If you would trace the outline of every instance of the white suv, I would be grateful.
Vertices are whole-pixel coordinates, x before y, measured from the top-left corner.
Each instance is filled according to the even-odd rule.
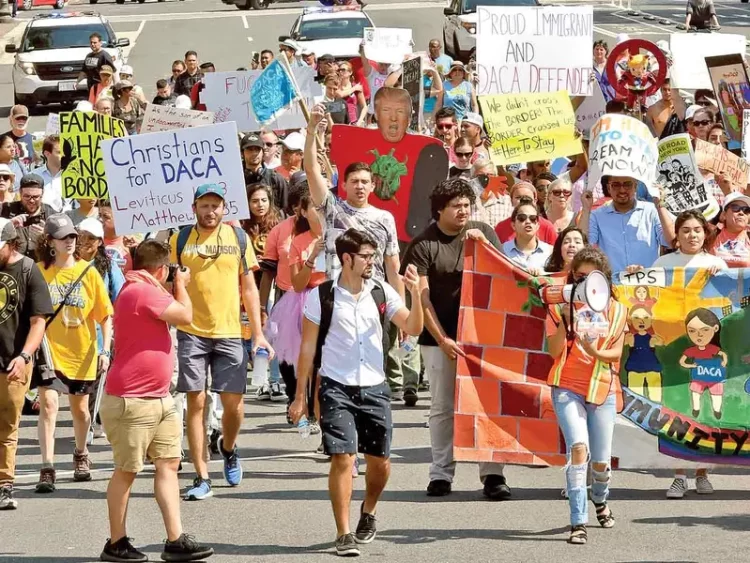
[[[368,15],[357,7],[344,6],[331,8],[315,7],[304,8],[303,13],[293,24],[290,34],[300,47],[314,53],[317,57],[328,54],[337,59],[345,59],[358,58],[360,47],[364,37],[364,29],[368,27],[376,27]],[[287,36],[281,36],[278,41],[283,41]]]
[[[89,98],[85,80],[79,82],[78,78],[83,66],[86,55],[90,52],[89,38],[92,33],[100,34],[105,49],[112,57],[118,70],[122,63],[122,47],[129,46],[129,39],[117,39],[111,26],[103,16],[93,12],[73,12],[39,15],[34,17],[28,24],[18,45],[10,43],[5,46],[5,52],[16,53],[13,67],[14,103],[31,107],[38,103],[69,103]]]

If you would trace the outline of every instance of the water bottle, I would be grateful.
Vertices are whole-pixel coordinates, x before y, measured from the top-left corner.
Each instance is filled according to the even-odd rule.
[[[255,353],[254,357],[252,377],[251,384],[256,387],[259,387],[266,382],[268,373],[269,353],[265,348],[258,348]]]
[[[398,352],[399,357],[403,358],[410,353],[414,352],[417,348],[417,337],[409,336],[401,342]]]
[[[308,438],[311,434],[311,429],[310,424],[306,416],[302,416],[297,425],[297,427],[300,437],[304,439]]]

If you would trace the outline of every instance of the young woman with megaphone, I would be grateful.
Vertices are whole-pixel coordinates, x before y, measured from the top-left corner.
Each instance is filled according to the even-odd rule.
[[[622,353],[627,309],[616,300],[611,281],[611,269],[605,254],[597,248],[587,246],[575,254],[568,275],[568,283],[585,287],[584,281],[595,272],[604,278],[609,286],[609,295],[601,307],[576,303],[580,298],[575,286],[567,293],[572,304],[564,303],[550,306],[547,322],[547,337],[548,351],[554,361],[547,383],[552,387],[553,404],[560,428],[568,448],[568,464],[566,468],[566,488],[569,501],[571,526],[569,543],[582,544],[587,542],[588,498],[586,483],[589,459],[591,463],[593,478],[591,498],[595,505],[597,522],[604,528],[612,528],[615,522],[612,512],[607,503],[611,473],[610,461],[619,387],[619,361]]]

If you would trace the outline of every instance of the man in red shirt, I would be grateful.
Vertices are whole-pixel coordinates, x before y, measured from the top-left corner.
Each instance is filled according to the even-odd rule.
[[[537,204],[537,191],[531,183],[523,181],[513,185],[509,193],[513,207],[514,208],[518,205],[522,197],[526,197],[530,198]],[[553,246],[557,238],[557,232],[553,224],[548,220],[543,217],[539,216],[539,224],[538,239]],[[505,243],[513,238],[515,234],[513,230],[511,217],[506,218],[495,226],[495,231],[501,243]]]
[[[164,288],[169,272],[170,247],[155,240],[146,240],[137,247],[133,261],[133,269],[126,274],[126,281],[116,303],[115,318],[117,355],[107,376],[100,414],[108,438],[112,446],[115,469],[108,486],[107,497],[111,537],[106,542],[101,558],[107,561],[148,561],[147,556],[134,548],[127,537],[125,520],[131,487],[147,456],[155,465],[154,489],[168,535],[161,558],[166,561],[202,560],[213,554],[213,549],[199,544],[182,532],[178,476],[181,448],[180,419],[169,391],[172,376],[174,357],[168,324],[181,325],[192,323],[192,305],[186,289],[191,277],[187,269],[176,270],[174,278],[174,297]]]

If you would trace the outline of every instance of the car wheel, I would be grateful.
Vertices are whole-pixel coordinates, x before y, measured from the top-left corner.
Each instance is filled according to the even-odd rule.
[[[253,9],[258,10],[262,10],[268,8],[271,2],[271,0],[250,0]]]
[[[116,3],[120,5],[124,4],[125,2],[125,0],[116,0]]]
[[[32,10],[33,6],[33,0],[24,0],[18,5],[18,9],[21,9],[25,11],[29,11]]]
[[[252,7],[250,1],[251,0],[244,0],[240,2],[235,4],[238,9],[243,10],[250,10]]]

